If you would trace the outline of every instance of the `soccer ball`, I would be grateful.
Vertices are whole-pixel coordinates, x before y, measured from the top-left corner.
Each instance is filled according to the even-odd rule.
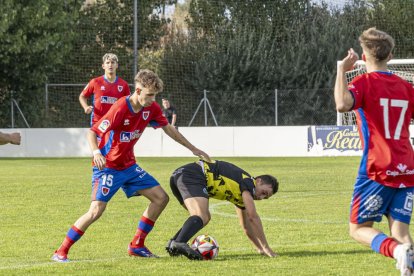
[[[205,260],[211,260],[218,256],[219,246],[217,242],[212,236],[208,235],[200,235],[194,239],[191,245],[192,249],[197,251],[202,255]]]

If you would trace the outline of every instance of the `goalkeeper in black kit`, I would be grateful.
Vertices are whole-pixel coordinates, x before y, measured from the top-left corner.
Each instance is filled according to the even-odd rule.
[[[170,186],[173,193],[182,206],[188,210],[190,216],[184,223],[182,227],[168,243],[166,249],[170,256],[174,256],[183,255],[192,260],[201,260],[203,259],[200,253],[190,248],[188,241],[210,221],[211,216],[209,212],[209,197],[221,200],[226,200],[234,204],[243,230],[260,254],[271,257],[275,257],[276,253],[270,248],[266,239],[260,217],[256,211],[255,200],[268,199],[278,191],[279,184],[276,178],[270,175],[264,175],[253,177],[248,173],[242,169],[230,163],[223,161],[208,162],[202,160],[185,165],[175,170],[170,179]]]

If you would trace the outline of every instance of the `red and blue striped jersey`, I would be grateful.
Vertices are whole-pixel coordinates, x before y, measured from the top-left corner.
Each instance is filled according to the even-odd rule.
[[[106,158],[106,167],[113,169],[120,170],[126,169],[136,163],[133,147],[141,136],[148,124],[155,128],[166,126],[168,123],[167,119],[163,116],[162,111],[158,103],[154,102],[149,107],[144,107],[137,113],[134,112],[129,100],[130,96],[126,96],[118,100],[111,108],[97,123],[92,126],[91,130],[101,137],[99,144],[100,151]]]
[[[376,71],[358,76],[349,84],[348,88],[354,98],[354,104],[353,108],[356,112],[357,122],[360,136],[363,147],[363,154],[359,170],[359,176],[366,176],[375,181],[383,185],[396,188],[401,187],[410,187],[414,186],[414,152],[410,140],[409,128],[410,122],[414,115],[414,88],[410,83],[389,72]]]
[[[92,79],[87,85],[82,92],[82,95],[88,98],[93,95],[92,101],[93,111],[91,115],[91,126],[101,119],[102,116],[107,113],[113,104],[121,97],[130,95],[130,89],[127,82],[117,76],[113,83],[109,82],[104,75],[99,77]]]

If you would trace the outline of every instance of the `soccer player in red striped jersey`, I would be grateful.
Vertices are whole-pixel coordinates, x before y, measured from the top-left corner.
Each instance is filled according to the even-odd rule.
[[[350,49],[347,56],[339,63],[334,93],[336,106],[339,112],[355,111],[361,140],[363,145],[363,153],[353,194],[350,213],[350,235],[357,241],[370,247],[375,251],[385,256],[396,259],[398,268],[402,275],[413,275],[413,263],[414,259],[413,242],[409,231],[409,227],[413,205],[414,181],[414,151],[409,139],[409,124],[414,115],[414,88],[411,84],[387,70],[387,63],[392,57],[392,51],[394,47],[394,39],[386,33],[375,28],[370,28],[363,32],[359,39],[363,51],[362,58],[366,63],[367,73],[357,76],[348,86],[346,81],[345,72],[351,70],[358,57],[354,50]],[[389,236],[373,227],[374,222],[379,222],[385,214],[388,220],[390,232]]]
[[[105,71],[104,75],[91,80],[84,89],[79,96],[80,103],[86,114],[91,114],[91,126],[100,120],[103,115],[107,113],[112,106],[119,98],[130,95],[130,89],[126,81],[116,75],[116,71],[118,67],[118,59],[116,55],[111,53],[107,53],[102,57],[103,62],[102,67]],[[87,99],[92,97],[92,105],[88,105]]]
[[[169,123],[163,115],[160,106],[154,101],[157,94],[163,90],[163,84],[160,78],[153,72],[149,70],[140,70],[135,78],[136,89],[132,95],[119,99],[105,115],[97,123],[93,125],[88,134],[88,141],[93,152],[92,200],[89,210],[77,220],[69,230],[59,249],[55,251],[52,260],[60,262],[68,262],[67,257],[69,250],[74,243],[79,240],[90,225],[102,215],[108,203],[115,193],[121,188],[128,198],[141,195],[149,199],[150,203],[138,223],[136,232],[131,242],[128,246],[128,254],[132,256],[149,257],[157,257],[145,245],[145,238],[153,228],[156,221],[168,203],[169,197],[154,177],[153,177],[136,163],[133,148],[148,125],[157,128],[162,128],[167,135],[190,150],[195,155],[210,160],[207,154],[194,146]]]

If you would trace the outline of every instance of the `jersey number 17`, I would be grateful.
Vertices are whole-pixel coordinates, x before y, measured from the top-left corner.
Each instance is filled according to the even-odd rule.
[[[394,134],[394,139],[399,141],[402,128],[404,121],[405,114],[408,108],[408,101],[404,100],[391,99],[385,98],[380,98],[380,104],[383,108],[384,127],[385,133],[385,138],[387,139],[391,139],[390,131],[389,126],[389,109],[392,108],[401,108],[401,112],[399,118]]]

